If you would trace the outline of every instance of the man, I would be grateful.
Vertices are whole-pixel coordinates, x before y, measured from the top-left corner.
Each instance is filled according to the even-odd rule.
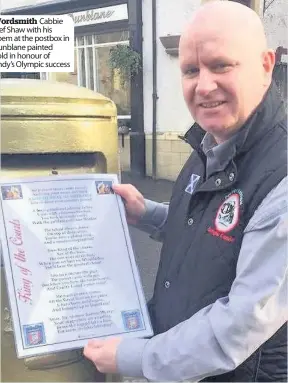
[[[101,372],[119,372],[124,375],[143,377],[155,381],[179,381],[188,379],[192,381],[287,381],[287,261],[286,257],[287,219],[286,183],[287,165],[287,118],[272,81],[272,73],[275,61],[274,52],[268,49],[261,21],[251,9],[232,2],[212,2],[197,10],[181,37],[179,54],[184,98],[195,122],[184,138],[194,149],[176,181],[167,216],[167,207],[147,200],[131,185],[119,185],[113,189],[125,199],[127,215],[130,223],[157,227],[163,238],[163,248],[153,296],[149,308],[155,334],[151,339],[124,339],[92,340],[85,348],[84,353]]]

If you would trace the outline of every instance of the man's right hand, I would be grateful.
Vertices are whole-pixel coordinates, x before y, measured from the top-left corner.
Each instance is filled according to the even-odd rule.
[[[144,215],[146,210],[144,198],[142,194],[131,184],[116,184],[118,185],[113,185],[113,189],[115,193],[121,196],[124,201],[126,211],[127,221],[130,224],[137,224],[142,216]]]

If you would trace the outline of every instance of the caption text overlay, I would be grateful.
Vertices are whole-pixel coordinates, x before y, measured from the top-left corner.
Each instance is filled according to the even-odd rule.
[[[8,16],[0,15],[0,71],[5,72],[74,72],[74,27],[73,20],[69,15],[53,16]]]

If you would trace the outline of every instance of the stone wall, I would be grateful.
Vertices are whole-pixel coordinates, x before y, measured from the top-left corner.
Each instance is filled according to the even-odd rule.
[[[187,160],[192,150],[189,145],[178,137],[178,133],[169,132],[157,135],[157,172],[156,177],[159,179],[165,179],[175,181],[181,169]],[[122,171],[130,171],[130,140],[129,136],[124,136],[124,147],[122,147],[122,138],[119,136],[119,147],[121,167]],[[146,138],[146,176],[152,176],[152,135],[147,133]]]

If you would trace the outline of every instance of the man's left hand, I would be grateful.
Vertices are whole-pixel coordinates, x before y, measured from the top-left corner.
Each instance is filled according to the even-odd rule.
[[[117,371],[116,354],[118,346],[122,340],[121,338],[112,338],[105,340],[90,340],[84,349],[84,356],[92,361],[95,365],[98,371],[102,373],[116,373]]]

